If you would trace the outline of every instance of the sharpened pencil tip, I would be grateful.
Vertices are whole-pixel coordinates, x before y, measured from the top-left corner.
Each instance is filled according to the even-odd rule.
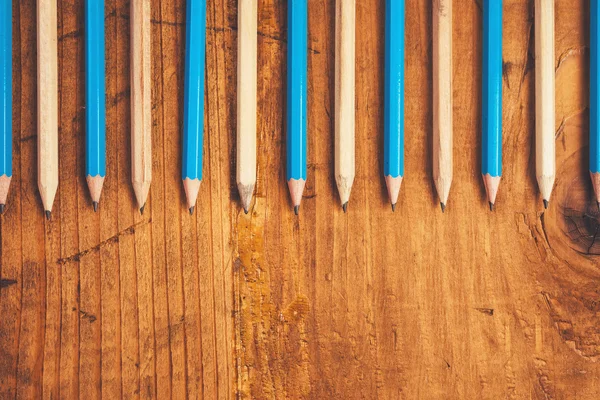
[[[195,207],[196,206],[193,206],[189,208],[189,214],[192,215],[193,215],[193,214]]]
[[[494,211],[494,203],[490,202],[489,201],[489,205],[490,211],[494,212],[492,211]]]
[[[294,212],[296,216],[299,214],[299,210],[300,206],[299,205],[295,205],[297,206],[294,206]]]
[[[146,204],[144,204],[139,210],[141,215],[143,215],[145,208]]]
[[[249,209],[244,208],[244,213],[247,215],[249,211],[247,210]]]
[[[442,213],[444,213],[446,208],[446,207],[445,203],[441,202],[440,201],[440,205]]]
[[[393,212],[395,212],[396,207],[396,203],[392,203],[391,206]]]
[[[5,204],[0,204],[0,215],[4,214],[5,208]]]
[[[342,207],[344,213],[348,212],[347,211],[348,206],[348,202],[347,202],[343,204]]]
[[[548,209],[549,203],[549,201],[544,199],[543,202],[545,210],[546,209]]]
[[[600,212],[600,201],[598,201],[597,204],[598,209]]]
[[[97,212],[98,210],[98,202],[94,202],[96,201],[92,202],[94,212]]]
[[[45,214],[47,220],[51,220],[51,211],[47,210],[46,209]]]

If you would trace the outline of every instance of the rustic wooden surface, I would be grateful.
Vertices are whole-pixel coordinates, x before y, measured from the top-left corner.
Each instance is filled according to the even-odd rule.
[[[235,184],[236,0],[208,1],[205,174],[196,214],[188,216],[180,179],[185,1],[153,0],[153,184],[145,215],[139,216],[130,183],[129,96],[129,1],[106,0],[107,56],[107,175],[99,213],[93,214],[84,178],[83,6],[80,0],[59,1],[60,149],[60,186],[51,223],[44,220],[36,180],[35,0],[14,0],[14,175],[7,212],[0,220],[0,398],[242,398],[358,398],[597,399],[600,395],[600,239],[600,217],[593,204],[587,169],[588,1],[556,0],[557,182],[550,209],[544,213],[535,182],[533,0],[504,0],[504,173],[495,213],[489,213],[480,175],[481,2],[454,0],[454,180],[446,215],[440,212],[432,180],[431,1],[407,0],[406,101],[406,174],[397,211],[392,214],[386,198],[381,159],[382,133],[384,0],[359,0],[357,8],[357,174],[347,215],[340,211],[333,174],[334,0],[309,0],[309,167],[307,187],[299,218],[293,216],[284,179],[284,135],[286,4],[278,0],[259,0],[259,158],[256,202],[248,217],[241,210]]]

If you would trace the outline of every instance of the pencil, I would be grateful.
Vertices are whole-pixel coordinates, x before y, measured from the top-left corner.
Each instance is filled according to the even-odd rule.
[[[85,0],[85,30],[86,86],[86,178],[94,210],[97,211],[99,202],[106,173],[106,126],[105,103],[105,39],[104,16],[104,0]]]
[[[12,1],[3,1],[0,5],[0,214],[4,213],[6,203],[10,184],[12,176]]]
[[[482,118],[483,125],[482,134],[482,174],[489,204],[492,211],[495,203],[502,172],[502,0],[483,0],[483,82],[482,89],[483,93]]]
[[[147,201],[152,177],[151,130],[152,126],[151,111],[151,0],[138,0],[131,2],[131,130],[132,156],[132,184],[139,209],[142,214]]]
[[[182,178],[187,200],[187,204],[190,214],[193,214],[202,178],[203,152],[204,104],[205,69],[206,0],[188,0],[187,4],[186,25],[186,48],[184,102],[184,117]]]
[[[238,7],[238,25],[237,108],[237,145],[236,180],[243,208],[246,214],[250,207],[256,182],[257,138],[257,108],[256,104],[257,98],[257,0],[239,0]]]
[[[600,53],[600,43],[599,39],[600,29],[599,23],[600,19],[600,13],[599,0],[591,0],[590,5],[590,25],[591,29],[590,46],[590,124],[589,143],[590,147],[589,160],[589,168],[597,204],[600,210],[600,127],[599,123],[600,111],[600,91],[599,89],[600,67],[598,58]]]
[[[555,180],[555,75],[554,52],[554,0],[535,0],[535,22],[536,100],[536,177],[545,208],[547,209]]]
[[[453,122],[452,79],[452,0],[435,0],[433,7],[433,153],[433,177],[441,208],[443,213],[447,205],[453,174]]]
[[[355,175],[355,12],[355,0],[337,0],[336,15],[335,84],[335,177],[342,207],[345,213],[346,212]]]
[[[384,106],[384,174],[390,201],[394,212],[404,174],[404,60],[405,46],[404,42],[405,26],[405,0],[386,0],[385,54],[385,83]]]
[[[57,50],[57,0],[37,0],[37,101],[38,123],[38,187],[47,219],[51,218],[52,208],[59,182],[58,163],[58,73]]]
[[[298,214],[306,181],[307,121],[306,111],[307,107],[306,99],[307,93],[307,22],[307,0],[288,0],[288,27],[287,76],[287,176],[288,186],[295,214]]]

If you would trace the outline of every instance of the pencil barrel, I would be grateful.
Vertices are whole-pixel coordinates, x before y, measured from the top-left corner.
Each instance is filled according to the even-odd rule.
[[[206,16],[206,0],[187,0],[186,27],[185,85],[184,92],[184,115],[182,179],[202,179],[203,149],[204,117],[205,62]]]
[[[12,1],[0,1],[0,176],[12,177]]]
[[[440,200],[445,203],[447,199],[453,172],[453,103],[452,98],[453,94],[452,83],[452,0],[435,0],[433,6],[433,106],[433,175]]]
[[[384,135],[384,175],[394,178],[404,176],[404,90],[405,68],[404,64],[405,52],[405,0],[386,0],[385,52]]]
[[[134,186],[147,188],[150,184],[152,172],[151,136],[152,128],[151,105],[151,2],[147,0],[131,1],[131,41],[132,45],[131,58],[131,107],[132,179]],[[140,197],[145,198],[145,194],[141,195],[135,191],[139,201],[143,202]]]
[[[86,71],[86,175],[94,177],[99,176],[104,177],[106,173],[106,117],[105,94],[105,38],[104,15],[104,0],[85,0],[85,49]]]
[[[256,181],[256,160],[257,108],[256,104],[257,100],[257,0],[239,0],[238,15],[238,31],[237,104],[237,161],[236,165],[237,171],[236,179],[238,184],[247,185],[254,185]]]
[[[355,31],[355,6],[355,0],[337,0],[336,11],[335,89],[335,175],[339,188],[341,179],[345,185],[351,185],[355,175]]]
[[[590,172],[595,173],[600,172],[600,127],[599,123],[600,109],[600,92],[599,87],[600,79],[600,66],[598,60],[600,53],[600,42],[599,40],[600,28],[599,24],[600,20],[600,13],[599,0],[590,0],[590,100],[590,127],[589,142],[590,146],[589,161],[589,166]]]
[[[59,174],[58,169],[58,74],[57,31],[57,0],[37,0],[37,96],[38,118],[38,185],[45,210],[51,211],[58,185]]]
[[[287,150],[286,180],[301,179],[306,180],[307,136],[307,41],[308,37],[307,0],[288,0],[288,40],[287,63],[287,130],[286,134]]]
[[[493,177],[501,176],[502,170],[502,0],[483,0],[483,55],[482,116],[482,174],[488,174]]]

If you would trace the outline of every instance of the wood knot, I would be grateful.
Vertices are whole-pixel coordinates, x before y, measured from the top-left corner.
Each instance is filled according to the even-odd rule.
[[[593,198],[593,191],[590,183],[582,179],[576,179],[572,181],[564,199],[559,205],[562,217],[563,226],[563,230],[570,242],[570,247],[582,254],[589,255],[600,255],[600,213],[597,205]]]

